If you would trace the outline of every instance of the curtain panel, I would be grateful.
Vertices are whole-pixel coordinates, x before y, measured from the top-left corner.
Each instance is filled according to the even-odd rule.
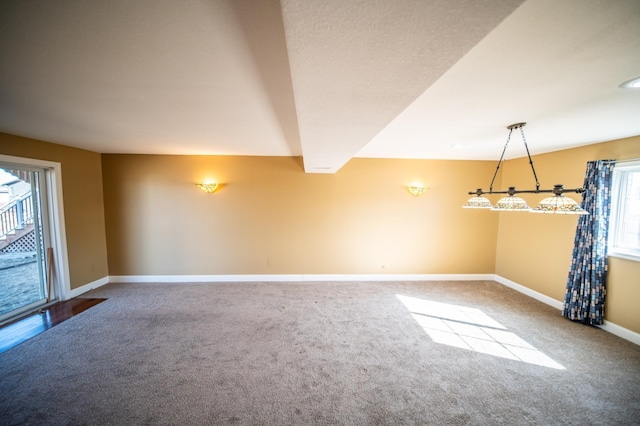
[[[601,325],[604,321],[604,308],[606,292],[607,257],[607,245],[611,196],[612,172],[615,164],[609,160],[588,161],[584,185],[587,190],[583,195],[582,206],[589,214],[580,216],[578,222],[562,314],[569,319],[592,325]]]

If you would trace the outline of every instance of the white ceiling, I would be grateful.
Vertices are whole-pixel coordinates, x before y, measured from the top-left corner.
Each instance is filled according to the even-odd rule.
[[[640,89],[620,89],[620,83],[640,75],[640,1],[634,0],[202,0],[30,0],[2,0],[0,4],[0,131],[105,153],[131,153],[302,156],[306,172],[334,173],[353,157],[497,160],[505,143],[509,124],[526,121],[525,133],[532,154],[546,152],[640,134]],[[525,156],[523,143],[511,142],[506,158]]]

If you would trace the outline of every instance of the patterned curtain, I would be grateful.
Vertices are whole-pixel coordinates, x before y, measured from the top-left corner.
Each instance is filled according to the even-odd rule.
[[[590,214],[580,216],[578,223],[572,256],[571,268],[569,273],[562,315],[572,320],[592,325],[602,325],[604,320],[604,305],[606,292],[607,252],[608,229],[610,209],[611,179],[614,165],[612,161],[599,160],[588,162],[584,185],[587,190],[583,195],[582,206]]]

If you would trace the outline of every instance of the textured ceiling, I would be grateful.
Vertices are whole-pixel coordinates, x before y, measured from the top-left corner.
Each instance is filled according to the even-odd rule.
[[[333,173],[354,157],[404,158],[497,159],[507,136],[506,125],[525,120],[528,145],[534,154],[640,134],[640,90],[618,88],[620,83],[640,75],[640,0],[575,0],[380,0],[376,1],[244,0],[109,0],[5,0],[0,3],[0,131],[106,153],[132,153],[302,156],[306,172]],[[512,142],[506,155],[510,158],[525,155],[521,146]]]

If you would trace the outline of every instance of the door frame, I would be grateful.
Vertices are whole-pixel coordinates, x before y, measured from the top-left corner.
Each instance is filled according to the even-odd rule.
[[[18,165],[33,166],[45,169],[46,192],[44,201],[47,205],[48,215],[48,226],[50,233],[50,244],[53,249],[53,254],[51,284],[51,300],[63,301],[71,298],[71,293],[65,223],[61,163],[43,160],[0,154],[0,162],[12,163]]]

